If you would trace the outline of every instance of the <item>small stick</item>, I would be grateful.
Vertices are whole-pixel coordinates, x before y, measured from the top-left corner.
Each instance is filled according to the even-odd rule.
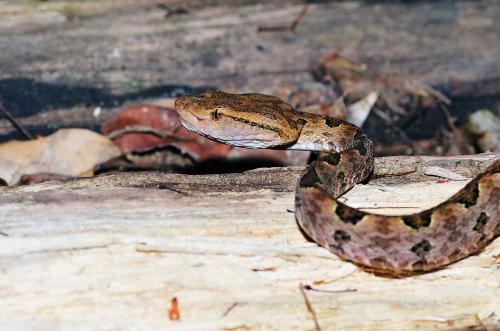
[[[420,153],[421,151],[417,144],[407,137],[407,135],[399,127],[395,125],[391,118],[388,115],[381,111],[377,109],[373,109],[373,112],[381,118],[386,124],[390,126],[392,130],[396,132],[404,142],[412,148],[414,153]]]
[[[388,177],[394,177],[403,176],[414,173],[417,171],[415,170],[410,170],[412,171],[408,171],[400,173],[391,173],[377,174],[372,176],[371,179],[376,179]]]
[[[316,330],[317,331],[321,331],[321,328],[317,319],[316,313],[315,312],[306,294],[304,285],[301,283],[300,282],[299,288],[302,295],[304,299],[307,309],[311,314],[313,318]]]
[[[174,8],[173,9],[168,6],[168,5],[160,3],[161,4],[157,4],[157,7],[165,11],[164,19],[174,15],[179,15],[188,14],[189,12],[186,8],[182,7]]]
[[[234,302],[231,306],[229,306],[223,314],[222,317],[224,317],[228,315],[230,311],[234,309],[238,304],[238,302]]]
[[[306,14],[308,10],[309,5],[304,5],[300,12],[297,15],[292,22],[290,26],[285,26],[265,27],[259,26],[257,31],[260,32],[276,32],[287,31],[294,32],[297,26]]]
[[[450,128],[452,133],[452,134],[451,138],[455,141],[453,141],[454,145],[460,148],[461,147],[467,150],[467,153],[472,154],[475,152],[473,147],[469,144],[463,135],[457,128],[454,122],[455,120],[453,116],[450,113],[448,109],[445,105],[441,104],[438,107],[441,111],[445,117]]]
[[[167,186],[168,185],[164,183],[160,183],[155,186],[159,189],[163,189],[179,194],[187,197],[189,194],[184,192]]]
[[[21,124],[17,122],[13,116],[5,109],[2,103],[0,103],[0,111],[11,124],[26,138],[29,140],[35,139],[34,138]]]
[[[306,286],[303,286],[305,290],[320,292],[331,293],[342,293],[353,292],[357,292],[357,289],[353,289],[337,290],[322,290],[314,288],[309,285],[304,285]]]
[[[295,31],[295,30],[297,26],[306,14],[309,8],[309,5],[304,5],[304,6],[300,12],[297,15],[293,21],[290,28],[291,28],[291,31]]]
[[[445,117],[447,121],[448,125],[452,131],[453,132],[455,132],[457,129],[454,123],[454,120],[446,106],[442,105],[443,106],[438,107],[441,111]]]

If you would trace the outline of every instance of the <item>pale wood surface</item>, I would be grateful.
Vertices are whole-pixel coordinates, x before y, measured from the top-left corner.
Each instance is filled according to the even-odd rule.
[[[300,282],[321,290],[350,291],[337,293],[306,291],[323,330],[452,330],[470,327],[475,330],[498,330],[500,323],[500,275],[499,271],[500,239],[496,240],[477,256],[470,257],[441,271],[404,279],[381,278],[364,272],[305,239],[298,228],[293,215],[294,184],[301,169],[273,168],[237,174],[195,176],[155,173],[115,174],[65,182],[55,182],[0,190],[0,330],[314,330],[314,325],[299,289]],[[491,154],[472,157],[442,158],[378,158],[376,174],[401,169],[420,169],[427,165],[440,165],[468,177],[480,171],[500,155]],[[446,199],[450,193],[433,178],[422,175],[420,171],[411,175],[375,180],[348,193],[349,200],[371,191],[367,196],[377,197],[377,187],[396,191],[403,200],[408,186],[417,185],[423,197],[432,189],[437,199]],[[169,321],[167,314],[173,296],[178,297],[181,321]]]

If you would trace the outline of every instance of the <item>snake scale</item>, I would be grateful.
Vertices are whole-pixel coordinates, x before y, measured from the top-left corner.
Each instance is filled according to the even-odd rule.
[[[323,152],[319,158],[307,166],[296,187],[295,214],[299,225],[316,243],[326,248],[340,257],[374,273],[393,277],[406,276],[435,270],[478,252],[500,234],[500,160],[496,159],[487,169],[449,199],[430,209],[415,214],[396,216],[379,215],[357,210],[335,199],[358,183],[369,177],[373,169],[373,143],[361,129],[347,122],[326,116],[295,111],[290,105],[276,97],[256,93],[244,94],[233,94],[217,91],[209,91],[196,96],[180,96],[174,104],[183,124],[187,129],[217,141],[240,147],[300,150]]]

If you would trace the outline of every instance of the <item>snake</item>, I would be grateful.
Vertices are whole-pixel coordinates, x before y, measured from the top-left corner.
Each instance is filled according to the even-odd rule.
[[[450,198],[434,207],[417,213],[394,216],[372,213],[353,208],[337,199],[355,185],[368,179],[374,171],[374,150],[372,141],[360,128],[346,121],[319,114],[300,112],[278,97],[258,93],[234,94],[218,91],[208,91],[200,94],[179,96],[175,101],[175,107],[184,128],[213,140],[238,147],[313,151],[318,153],[318,158],[307,165],[297,183],[295,194],[295,218],[300,227],[310,239],[339,257],[377,275],[393,277],[404,277],[437,270],[479,252],[500,234],[500,159],[496,158],[483,172],[474,178]]]

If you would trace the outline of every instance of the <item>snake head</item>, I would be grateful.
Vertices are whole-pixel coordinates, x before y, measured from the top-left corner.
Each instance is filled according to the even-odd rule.
[[[297,137],[297,133],[291,130],[285,117],[277,108],[281,107],[284,102],[277,98],[269,96],[253,94],[233,94],[217,91],[210,91],[194,96],[182,96],[176,99],[175,107],[185,128],[214,140],[236,146],[251,148],[269,148],[282,146],[291,142]]]

